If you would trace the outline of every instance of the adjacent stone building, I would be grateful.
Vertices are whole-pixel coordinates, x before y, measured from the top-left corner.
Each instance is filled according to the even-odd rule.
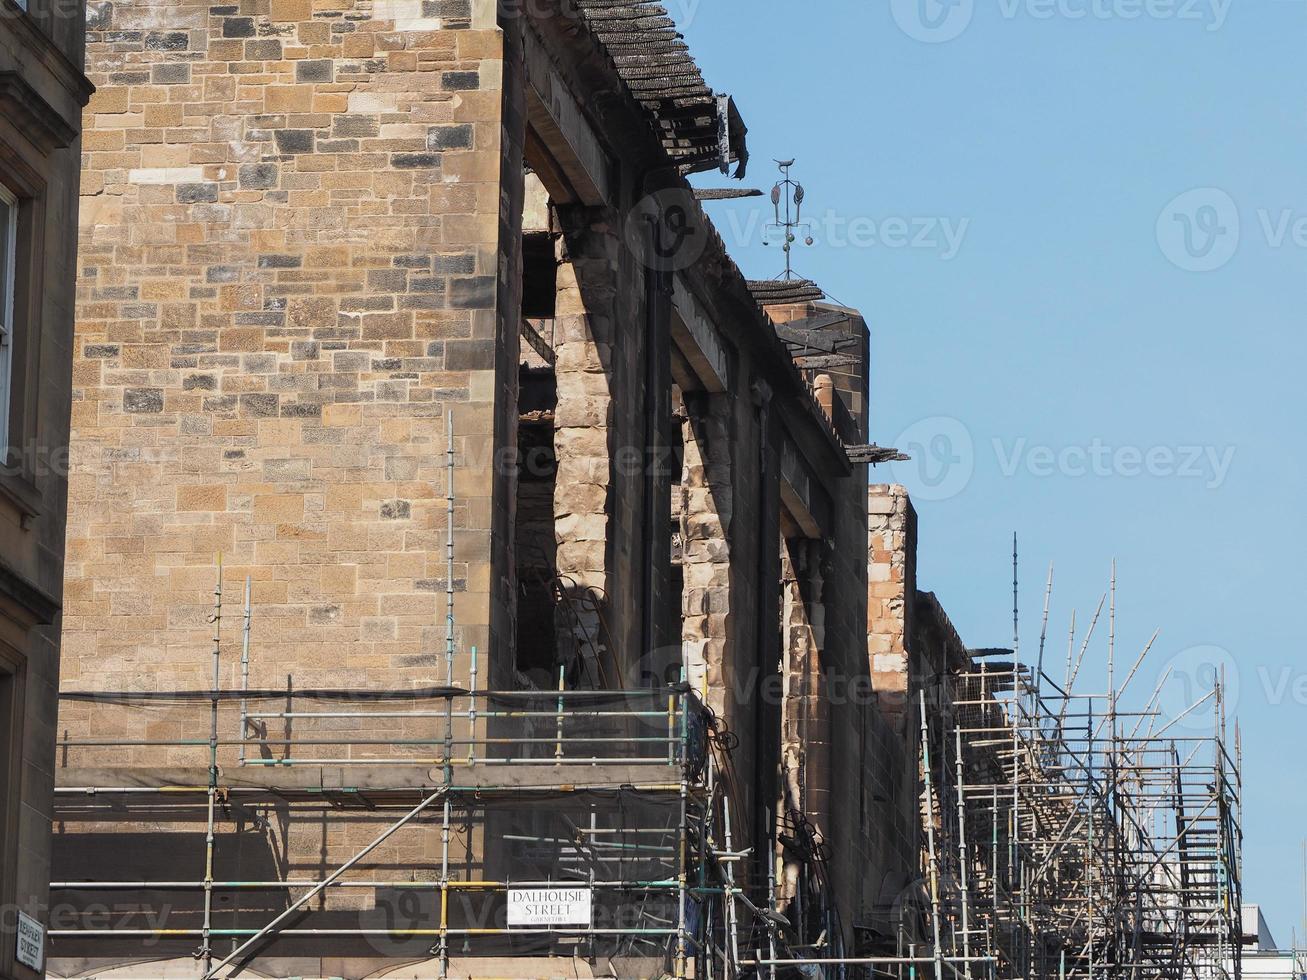
[[[0,910],[0,977],[35,977],[33,966],[44,954],[40,932],[49,922],[50,819],[59,656],[58,624],[63,592],[68,423],[72,393],[73,282],[75,267],[81,110],[91,91],[83,72],[82,8],[49,0],[1,0],[0,5]],[[21,961],[17,956],[19,915],[24,916]]]
[[[120,0],[93,7],[82,223],[55,890],[72,911],[53,937],[60,975],[197,975],[235,962],[269,976],[699,976],[709,958],[752,955],[777,922],[738,913],[734,892],[785,911],[794,943],[835,952],[895,949],[894,906],[917,869],[915,778],[906,610],[916,597],[899,490],[867,492],[869,424],[867,324],[804,281],[749,283],[733,263],[705,208],[686,178],[706,169],[746,169],[746,128],[733,100],[707,87],[662,7],[641,1],[506,5],[483,0],[243,0],[230,4]],[[515,887],[585,883],[585,922],[513,922]],[[839,335],[839,356],[813,358],[783,336],[822,324]],[[355,858],[350,875],[317,887]]]

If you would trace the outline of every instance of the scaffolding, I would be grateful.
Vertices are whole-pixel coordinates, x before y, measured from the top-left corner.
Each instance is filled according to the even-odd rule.
[[[1045,667],[1046,612],[1036,665],[1023,664],[1015,650],[979,650],[918,694],[921,878],[901,896],[892,946],[845,948],[839,910],[829,903],[829,846],[799,812],[777,813],[770,840],[747,840],[755,799],[735,775],[732,751],[739,740],[684,681],[656,690],[576,690],[561,665],[555,689],[481,690],[478,651],[446,643],[444,686],[394,690],[252,686],[252,598],[246,581],[239,662],[223,659],[221,574],[214,589],[212,667],[208,689],[63,692],[55,809],[57,836],[51,958],[98,965],[196,959],[206,979],[322,955],[326,937],[334,960],[423,963],[437,977],[476,976],[478,958],[588,958],[621,977],[949,980],[1241,980],[1240,796],[1238,732],[1230,754],[1221,684],[1170,719],[1157,707],[1166,673],[1143,706],[1127,711],[1122,698],[1152,645],[1150,641],[1118,687],[1115,680],[1115,590],[1110,608],[1106,692],[1074,692],[1103,604],[1078,648],[1073,624],[1064,676],[1056,682]],[[586,898],[578,920],[522,923],[509,914],[514,894],[563,889]],[[777,862],[783,854],[802,856],[800,900],[777,901]],[[1212,711],[1212,731],[1194,732],[1195,711]],[[466,687],[454,684],[454,659],[465,665]]]
[[[75,912],[50,933],[56,956],[104,957],[108,940],[124,943],[124,959],[197,957],[205,977],[226,975],[256,955],[297,955],[329,935],[339,956],[435,958],[441,977],[451,974],[450,957],[572,955],[655,962],[674,977],[728,975],[733,924],[725,910],[733,885],[729,799],[718,777],[722,761],[711,717],[685,685],[658,691],[602,692],[577,690],[477,692],[456,687],[407,691],[220,689],[205,691],[65,693],[65,720],[77,730],[106,733],[60,740],[63,762],[54,808],[65,865],[102,872],[116,864],[102,849],[116,838],[131,878],[56,879],[55,901],[72,910],[98,909],[94,896],[127,895],[131,919],[96,925],[93,913]],[[585,890],[589,922],[531,927],[506,922],[510,892],[570,887]],[[315,826],[333,836],[315,875],[297,874],[296,835]],[[207,715],[216,736],[187,738],[150,734],[205,725]],[[259,878],[235,874],[252,866],[267,869]],[[155,764],[129,764],[151,752]]]
[[[1073,620],[1064,675],[1056,681],[1045,668],[1048,599],[1036,665],[1024,665],[1012,650],[973,650],[969,667],[944,678],[931,703],[920,693],[923,792],[922,817],[927,833],[926,864],[932,890],[929,911],[936,949],[982,951],[994,958],[999,976],[1044,978],[1103,977],[1131,980],[1239,980],[1241,958],[1240,773],[1237,725],[1231,753],[1220,678],[1199,700],[1167,719],[1157,705],[1170,671],[1136,711],[1123,708],[1123,696],[1154,643],[1151,639],[1118,687],[1115,675],[1115,573],[1109,613],[1106,692],[1074,693],[1102,606],[1077,652]],[[1211,732],[1193,730],[1203,706],[1212,714]]]
[[[328,936],[333,959],[426,962],[439,977],[475,975],[478,957],[585,957],[605,961],[620,976],[728,977],[741,976],[752,950],[787,950],[771,882],[750,882],[736,828],[745,822],[730,755],[735,739],[687,684],[623,691],[568,688],[566,666],[559,666],[557,689],[477,690],[478,650],[468,651],[466,688],[453,683],[456,648],[446,647],[446,686],[396,690],[251,686],[251,587],[245,583],[239,664],[223,661],[223,591],[220,564],[214,592],[211,683],[207,689],[61,692],[60,764],[54,802],[57,848],[53,898],[62,913],[50,932],[53,958],[102,964],[197,959],[203,978],[237,975],[247,967],[319,955]],[[584,920],[527,924],[511,919],[512,895],[538,889],[585,896]]]

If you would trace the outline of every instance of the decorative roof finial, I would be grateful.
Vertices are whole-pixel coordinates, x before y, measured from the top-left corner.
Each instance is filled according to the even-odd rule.
[[[802,208],[805,198],[805,192],[802,185],[790,178],[790,171],[796,160],[776,160],[783,179],[772,188],[771,199],[775,209],[775,222],[766,225],[766,234],[770,235],[774,232],[783,232],[783,248],[786,264],[784,277],[787,281],[796,277],[792,265],[792,253],[800,229],[804,230],[804,244],[810,246],[814,244],[810,224],[802,220]]]

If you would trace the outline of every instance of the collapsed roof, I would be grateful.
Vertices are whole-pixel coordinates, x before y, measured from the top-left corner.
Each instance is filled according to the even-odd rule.
[[[590,27],[609,54],[626,86],[651,115],[663,146],[684,175],[715,169],[728,173],[732,162],[737,164],[735,177],[743,177],[748,164],[747,129],[731,96],[713,91],[706,83],[673,19],[660,3],[642,0],[575,0]]]

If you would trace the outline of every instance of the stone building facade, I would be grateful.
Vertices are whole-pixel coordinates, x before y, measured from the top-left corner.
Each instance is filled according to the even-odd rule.
[[[63,592],[68,422],[72,392],[73,312],[81,111],[91,91],[83,72],[82,12],[79,6],[37,0],[0,2],[0,710],[0,977],[29,978],[43,955],[39,932],[49,924],[50,828],[59,663],[59,618]],[[18,959],[19,915],[25,916],[24,955]]]
[[[686,925],[665,950],[596,934],[488,937],[445,931],[449,884],[520,878],[549,842],[588,856],[566,794],[592,791],[589,817],[633,791],[638,767],[597,758],[662,739],[646,725],[593,744],[588,762],[564,758],[565,695],[644,697],[692,698],[731,763],[729,835],[739,888],[787,913],[797,934],[844,950],[892,948],[891,910],[916,864],[905,600],[914,598],[909,538],[883,524],[908,506],[896,489],[867,496],[869,418],[867,324],[810,289],[751,283],[739,272],[687,177],[747,162],[746,129],[732,100],[709,89],[656,3],[496,4],[490,0],[243,0],[230,4],[120,0],[91,7],[88,72],[100,88],[87,111],[62,691],[56,890],[79,910],[56,935],[60,975],[128,975],[141,964],[188,976],[256,943],[242,963],[274,976],[533,976],[583,965],[595,975],[687,975]],[[549,743],[554,724],[508,729],[512,694],[559,692],[550,802],[524,806],[530,777],[494,777],[477,753]],[[451,819],[452,734],[436,766],[414,746],[432,744],[423,709],[489,691],[503,693],[466,717],[467,772]],[[808,368],[776,328],[816,318],[838,321],[847,352],[839,372]],[[378,884],[312,892],[311,885],[361,853]],[[404,833],[367,849],[391,808],[435,801]],[[329,758],[294,768],[307,718],[338,720],[313,752]],[[428,884],[411,903],[412,936],[384,918],[391,891]],[[127,909],[121,929],[99,927],[86,911],[108,892]],[[665,782],[637,801],[664,816],[676,807]],[[362,774],[352,753],[390,738],[389,750]],[[293,911],[302,917],[261,938],[256,929]],[[494,895],[468,908],[497,915]]]
[[[50,828],[59,665],[59,616],[64,587],[64,527],[68,464],[68,416],[72,401],[73,279],[76,275],[78,134],[90,86],[82,71],[82,13],[77,4],[5,0],[0,5],[0,456],[0,708],[0,967],[0,977],[36,977],[44,955],[42,932],[50,922]]]

